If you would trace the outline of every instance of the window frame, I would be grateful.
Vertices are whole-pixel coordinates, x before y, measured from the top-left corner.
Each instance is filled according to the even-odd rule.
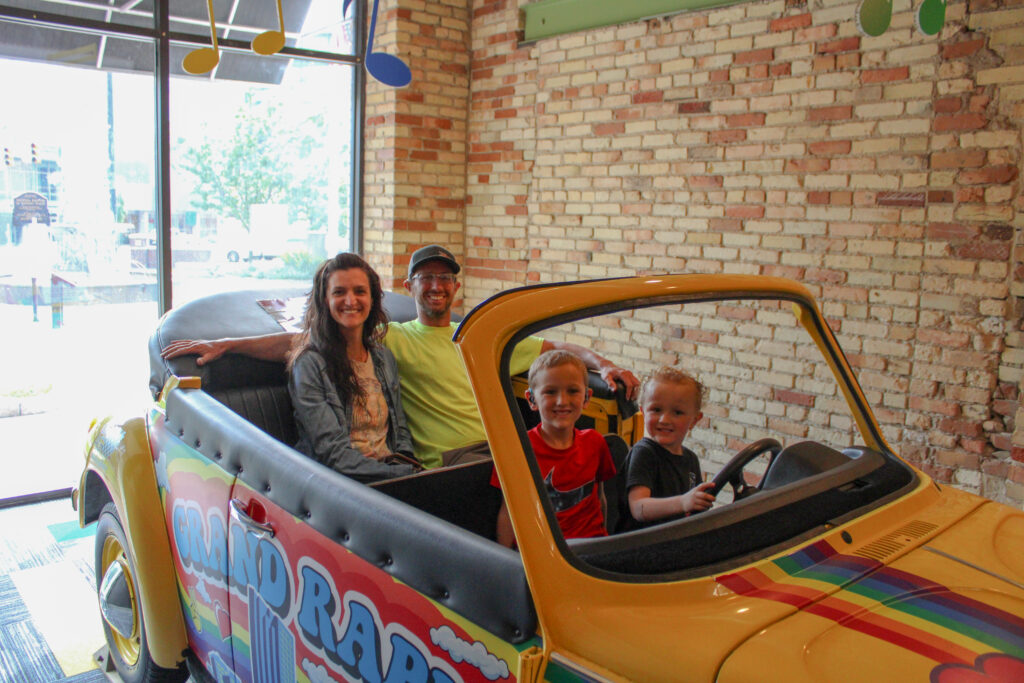
[[[0,20],[23,23],[28,25],[80,31],[116,37],[142,38],[152,41],[155,52],[154,85],[155,137],[155,213],[157,220],[157,277],[159,314],[163,315],[173,307],[171,247],[171,181],[170,108],[171,44],[209,46],[209,36],[201,33],[170,32],[170,0],[155,0],[152,28],[68,16],[0,4]],[[349,217],[350,233],[353,251],[361,252],[363,239],[362,214],[363,182],[363,120],[365,113],[365,70],[354,67],[352,82],[353,119],[351,145],[352,154]],[[354,6],[354,44],[357,54],[344,54],[289,47],[282,48],[278,54],[285,57],[361,66],[365,49],[366,3],[356,2]],[[250,50],[250,42],[242,40],[218,37],[218,45],[223,50]]]

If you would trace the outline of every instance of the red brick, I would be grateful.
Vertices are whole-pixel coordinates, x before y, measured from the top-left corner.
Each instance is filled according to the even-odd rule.
[[[1011,245],[1003,243],[995,243],[979,241],[973,241],[958,247],[954,250],[954,254],[957,258],[972,260],[985,260],[1006,261],[1011,256]]]
[[[817,49],[818,54],[830,54],[860,50],[860,36],[849,37],[820,44]]]
[[[986,162],[986,151],[978,149],[971,150],[957,150],[933,153],[930,160],[932,169],[966,168],[980,167]]]
[[[760,80],[768,78],[770,73],[768,64],[758,64],[747,67],[747,80]],[[761,86],[768,85],[769,87],[761,92],[766,92],[770,91],[770,82],[769,84],[755,84]],[[745,84],[745,88],[753,88],[752,84]]]
[[[663,101],[663,91],[647,91],[636,93],[632,96],[632,103],[636,104],[655,103]]]
[[[982,96],[973,96],[969,98],[968,107],[967,106],[968,111],[980,113],[986,110],[991,101],[990,97],[986,95]]]
[[[861,83],[877,83],[890,82],[907,79],[909,76],[909,67],[894,67],[896,68],[867,70],[861,73]]]
[[[712,232],[742,232],[742,221],[735,219],[713,218],[709,220],[709,227]]]
[[[816,268],[807,268],[805,275],[805,280],[812,282],[816,282],[832,284],[840,284],[846,281],[847,277],[846,273],[842,271]]]
[[[770,74],[775,77],[791,75],[792,71],[792,64],[788,62],[780,64],[774,64],[770,65]]]
[[[946,45],[942,47],[942,57],[945,59],[956,59],[972,55],[984,48],[985,42],[985,38],[980,38]]]
[[[699,176],[688,176],[687,181],[689,186],[697,188],[718,188],[723,186],[723,176],[707,175],[701,175]]]
[[[979,233],[978,227],[959,224],[945,223],[930,223],[926,228],[926,238],[930,239],[945,240],[962,240],[973,239],[977,237]]]
[[[961,188],[955,193],[955,201],[962,203],[983,203],[985,198],[985,191],[983,187],[976,186]]]
[[[753,64],[769,62],[774,59],[774,48],[764,48],[761,49],[738,53],[734,56],[733,63],[737,65],[748,64]]]
[[[807,27],[812,24],[812,17],[810,13],[798,15],[778,18],[771,21],[769,25],[770,31],[775,32],[793,30]]]
[[[733,320],[750,320],[754,319],[756,315],[756,311],[752,308],[723,305],[719,305],[717,309],[717,316]]]
[[[415,103],[422,103],[425,98],[424,93],[408,89],[398,90],[396,94],[396,98],[401,101]]]
[[[954,434],[971,437],[975,437],[980,436],[983,432],[981,424],[976,421],[960,419],[947,418],[939,421],[939,429],[949,434]]]
[[[727,206],[725,210],[725,216],[733,218],[739,218],[750,219],[763,218],[765,214],[765,207],[756,205],[736,205],[734,206]]]
[[[839,155],[851,153],[852,145],[852,141],[848,140],[830,140],[828,141],[820,141],[810,143],[808,150],[813,154],[820,155]]]
[[[710,111],[710,101],[692,101],[690,102],[680,102],[677,106],[677,112],[682,114],[697,113],[706,113]]]
[[[826,191],[809,191],[807,194],[807,203],[814,205],[827,205],[829,202],[829,193]]]
[[[719,335],[715,332],[690,328],[684,332],[683,338],[687,340],[702,343],[717,344]]]
[[[625,129],[625,123],[601,123],[593,125],[593,131],[595,135],[618,135],[624,133]]]
[[[775,389],[773,393],[776,400],[791,404],[809,407],[814,405],[814,395],[794,391],[781,389]]]
[[[813,121],[822,121],[843,120],[852,118],[852,106],[848,105],[842,105],[838,106],[826,107],[816,109],[812,109],[809,113],[808,120]]]
[[[833,55],[828,55],[824,56],[819,56],[814,59],[813,64],[813,72],[828,72],[836,69],[836,57]]]
[[[860,52],[852,52],[848,53],[837,55],[837,69],[843,70],[846,69],[855,69],[860,67],[861,63],[861,56]]]
[[[762,274],[770,276],[787,278],[797,280],[803,280],[805,269],[801,267],[770,264],[765,264],[761,270]]]
[[[929,476],[937,482],[948,484],[952,482],[953,468],[936,466],[928,463],[919,463],[918,466]]]
[[[947,97],[936,100],[933,104],[933,110],[937,113],[945,114],[954,113],[960,111],[962,107],[962,102],[960,97]]]
[[[915,207],[923,207],[926,203],[926,192],[878,192],[876,199],[876,204],[880,206]]]
[[[757,112],[755,113],[750,113],[730,115],[725,117],[725,125],[730,128],[746,128],[763,126],[766,119],[766,113]]]
[[[984,128],[987,124],[987,118],[981,114],[975,113],[963,113],[965,114],[943,115],[936,116],[933,122],[933,130],[939,132],[965,130],[973,130]]]
[[[1016,166],[1006,165],[988,166],[984,168],[961,172],[958,177],[959,181],[966,185],[987,184],[1007,184],[1013,182],[1018,176],[1018,170]]]
[[[823,172],[829,170],[830,162],[829,158],[815,157],[795,159],[786,160],[785,172],[792,173],[810,173]]]
[[[480,17],[495,13],[505,9],[506,5],[506,0],[498,0],[498,1],[483,5],[473,10],[474,19]]]
[[[719,130],[711,131],[709,135],[709,142],[721,144],[733,142],[739,142],[747,140],[747,132],[743,129],[730,129],[728,130]]]
[[[951,203],[953,200],[953,195],[952,191],[947,191],[933,190],[928,192],[927,202],[931,204],[938,203]]]

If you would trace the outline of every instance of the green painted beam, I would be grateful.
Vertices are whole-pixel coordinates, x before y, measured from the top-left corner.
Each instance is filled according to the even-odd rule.
[[[577,31],[625,23],[646,18],[657,17],[682,12],[736,4],[749,0],[541,0],[523,7],[525,17],[524,38],[526,42]]]

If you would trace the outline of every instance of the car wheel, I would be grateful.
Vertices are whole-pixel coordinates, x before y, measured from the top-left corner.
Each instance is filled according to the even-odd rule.
[[[95,570],[104,630],[110,657],[122,679],[127,683],[151,683],[185,681],[188,673],[183,669],[166,669],[155,664],[150,657],[139,597],[138,586],[134,564],[128,549],[127,541],[114,504],[109,502],[100,513],[95,538]]]
[[[232,250],[227,253],[227,260],[231,263],[235,263],[239,262],[240,258],[239,253],[236,251]]]

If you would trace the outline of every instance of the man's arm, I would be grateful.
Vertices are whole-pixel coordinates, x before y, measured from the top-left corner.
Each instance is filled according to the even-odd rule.
[[[228,338],[208,341],[202,340],[180,340],[170,343],[161,350],[162,357],[168,359],[189,354],[199,355],[195,363],[201,366],[217,359],[228,352],[245,355],[259,359],[284,362],[290,349],[296,333],[282,332],[268,335],[237,338]]]
[[[544,340],[541,351],[562,350],[568,351],[580,357],[588,368],[597,372],[613,391],[617,390],[616,381],[621,381],[625,387],[627,399],[635,399],[639,388],[639,381],[631,371],[619,367],[588,348],[573,343]]]

